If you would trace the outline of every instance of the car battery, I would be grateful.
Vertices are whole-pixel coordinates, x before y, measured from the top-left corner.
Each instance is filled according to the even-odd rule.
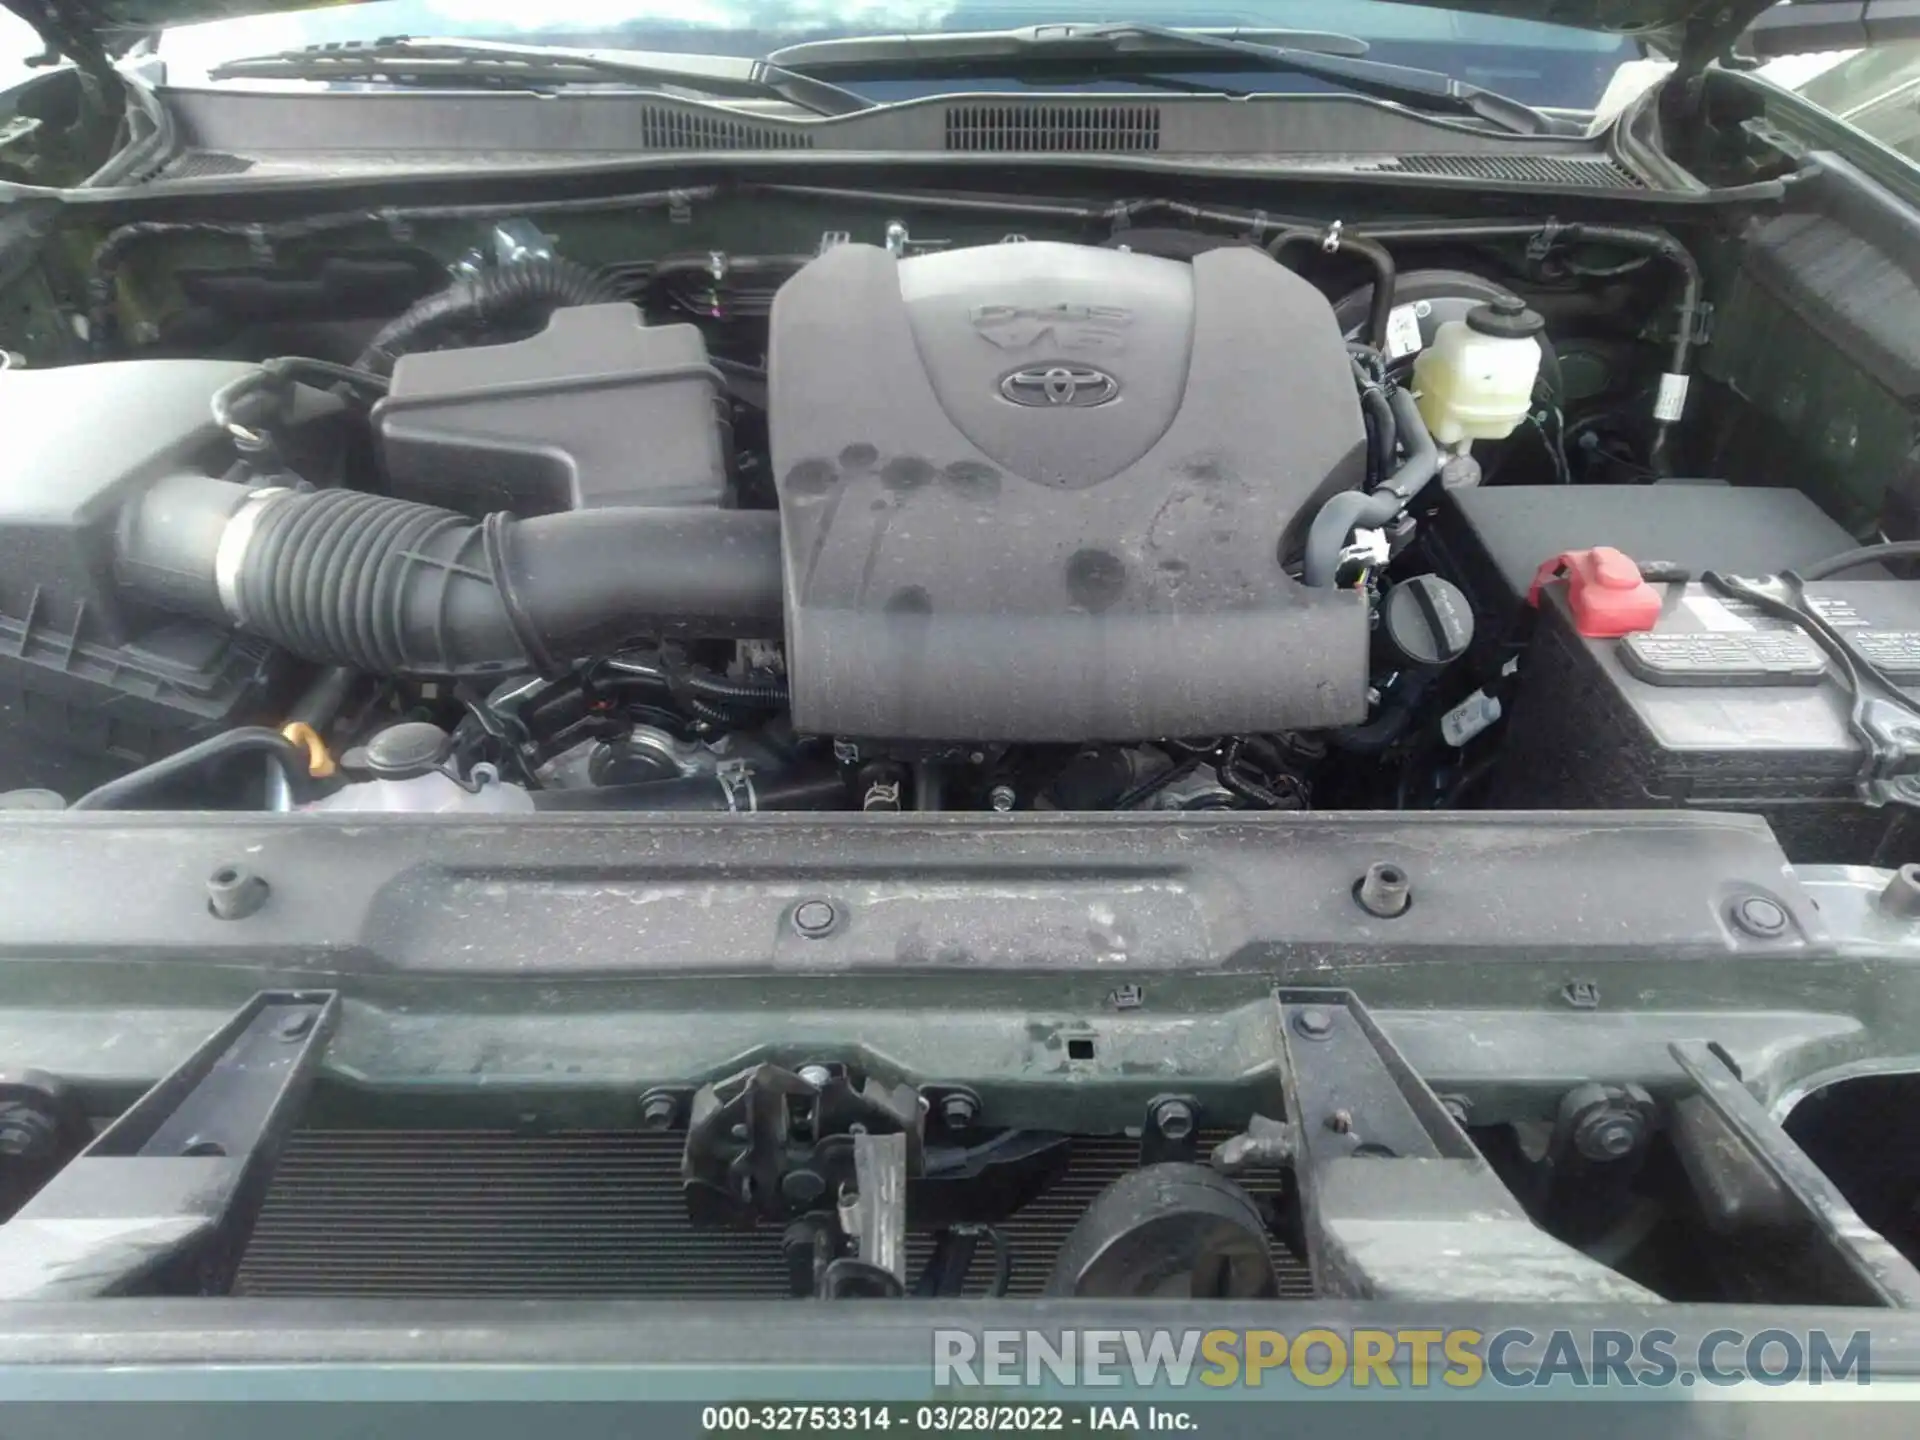
[[[1564,581],[1539,588],[1539,617],[1509,713],[1509,731],[1486,800],[1497,809],[1683,808],[1753,812],[1767,817],[1789,858],[1800,863],[1900,864],[1920,859],[1920,826],[1907,805],[1868,806],[1856,786],[1868,756],[1850,721],[1853,699],[1841,671],[1802,628],[1698,583],[1666,585],[1651,629],[1606,639],[1579,633]],[[1872,580],[1822,582],[1806,587],[1807,604],[1907,694],[1920,698],[1920,582]]]
[[[1670,482],[1657,485],[1497,486],[1445,491],[1422,535],[1432,567],[1466,592],[1476,617],[1472,670],[1481,681],[1497,674],[1524,647],[1534,617],[1525,600],[1537,568],[1548,558],[1582,547],[1613,546],[1641,562],[1656,563],[1697,576],[1707,570],[1758,576],[1804,566],[1855,547],[1859,542],[1797,490]],[[1856,580],[1881,571],[1861,571],[1849,577]]]

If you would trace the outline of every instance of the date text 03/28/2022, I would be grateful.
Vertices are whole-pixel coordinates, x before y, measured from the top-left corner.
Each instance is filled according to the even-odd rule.
[[[702,1433],[715,1436],[791,1433],[905,1434],[910,1435],[974,1434],[989,1435],[1085,1432],[1192,1434],[1200,1428],[1192,1412],[1178,1407],[1154,1404],[1077,1405],[1037,1404],[742,1404],[704,1407],[701,1418]]]

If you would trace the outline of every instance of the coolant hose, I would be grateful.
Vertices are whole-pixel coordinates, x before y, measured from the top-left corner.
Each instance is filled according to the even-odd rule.
[[[616,301],[622,296],[593,272],[564,259],[540,256],[454,281],[452,285],[419,301],[383,328],[355,362],[356,368],[383,376],[390,374],[398,357],[412,351],[433,348],[459,332],[509,326],[537,326],[557,309]]]
[[[436,507],[352,491],[247,490],[225,481],[183,475],[153,486],[123,514],[118,536],[117,576],[130,590],[158,605],[235,625],[309,660],[383,675],[476,676],[530,668],[553,676],[577,659],[611,653],[636,636],[767,637],[783,633],[782,572],[779,520],[775,511],[611,507],[520,519],[498,513],[481,521]]]
[[[1387,399],[1405,455],[1400,465],[1371,493],[1344,491],[1329,497],[1312,521],[1306,544],[1303,578],[1308,586],[1331,587],[1336,581],[1340,557],[1355,527],[1379,527],[1391,521],[1438,472],[1441,456],[1409,390],[1397,389]]]
[[[1287,249],[1297,245],[1312,245],[1329,254],[1347,252],[1359,256],[1374,270],[1375,275],[1366,336],[1367,344],[1384,353],[1387,349],[1396,285],[1396,264],[1390,252],[1378,242],[1363,236],[1345,233],[1336,226],[1323,232],[1297,228],[1284,230],[1268,244],[1268,253],[1279,261]]]

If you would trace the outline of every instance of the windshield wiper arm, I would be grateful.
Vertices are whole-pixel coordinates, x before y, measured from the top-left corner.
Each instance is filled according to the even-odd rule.
[[[873,79],[886,72],[925,75],[979,70],[987,61],[1003,73],[1057,73],[1076,60],[1099,60],[1104,76],[1156,79],[1149,69],[1186,56],[1219,55],[1225,68],[1244,68],[1300,74],[1429,113],[1455,114],[1477,118],[1521,134],[1555,133],[1562,128],[1553,118],[1517,100],[1442,73],[1365,58],[1366,43],[1354,37],[1307,33],[1295,44],[1248,38],[1249,32],[1215,32],[1125,22],[1051,25],[970,35],[920,35],[798,45],[772,53],[770,61],[795,72],[856,74]],[[1285,32],[1265,32],[1278,41]]]
[[[399,37],[375,41],[313,46],[227,61],[208,69],[210,79],[331,80],[390,80],[403,83],[461,85],[557,85],[620,82],[641,86],[674,86],[722,98],[777,98],[818,115],[845,115],[872,108],[871,101],[813,76],[797,74],[769,61],[727,56],[689,57],[684,65],[632,61],[557,48]]]

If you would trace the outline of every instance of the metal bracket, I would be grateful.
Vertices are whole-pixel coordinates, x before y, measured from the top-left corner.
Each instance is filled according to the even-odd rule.
[[[1292,1139],[1306,1249],[1319,1295],[1441,1302],[1477,1298],[1509,1300],[1651,1302],[1655,1295],[1538,1229],[1457,1122],[1349,991],[1282,990],[1278,995],[1281,1069],[1294,1127]]]
[[[1196,1157],[1202,1113],[1200,1102],[1189,1094],[1164,1094],[1152,1098],[1148,1103],[1141,1135],[1140,1162],[1142,1166],[1174,1161],[1192,1162]]]
[[[841,1190],[837,1207],[842,1230],[854,1244],[859,1261],[893,1278],[901,1293],[905,1293],[908,1147],[906,1134],[897,1133],[889,1135],[860,1134],[854,1137],[854,1188]]]
[[[255,1219],[278,1154],[301,1109],[340,1011],[334,992],[263,992],[247,1003],[182,1064],[127,1109],[0,1229],[0,1300],[71,1299],[150,1292],[225,1293]]]
[[[870,1077],[857,1089],[843,1066],[821,1065],[821,1075],[810,1077],[764,1063],[699,1090],[692,1099],[682,1169],[683,1192],[691,1221],[697,1225],[750,1227],[761,1219],[793,1218],[830,1203],[840,1186],[853,1180],[857,1143],[865,1136],[899,1133],[906,1138],[908,1173],[919,1174],[923,1164],[920,1097],[910,1086],[888,1087]]]
[[[1804,1303],[1877,1305],[1900,1309],[1920,1309],[1920,1273],[1893,1245],[1866,1224],[1830,1180],[1771,1117],[1720,1056],[1705,1041],[1671,1043],[1668,1051],[1697,1087],[1698,1097],[1772,1180],[1787,1193],[1792,1208],[1799,1210],[1800,1229],[1814,1240],[1814,1254],[1807,1256],[1817,1267],[1819,1281],[1832,1292],[1807,1299]],[[1780,1257],[1802,1248],[1784,1245],[1776,1232],[1764,1248]]]

